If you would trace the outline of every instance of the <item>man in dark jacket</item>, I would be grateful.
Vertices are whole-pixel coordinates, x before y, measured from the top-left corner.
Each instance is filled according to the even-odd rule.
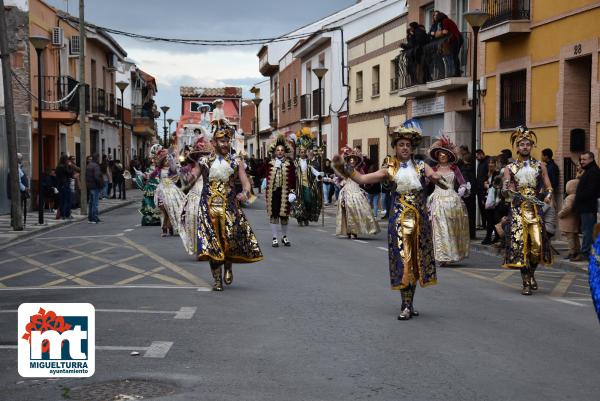
[[[546,165],[548,176],[550,180],[554,193],[556,194],[559,188],[559,174],[560,174],[558,165],[554,162],[553,157],[553,152],[550,148],[542,149],[541,155],[542,153],[542,160]]]
[[[488,178],[489,162],[490,157],[485,155],[484,151],[481,149],[477,149],[475,155],[478,162],[476,172],[476,186],[475,190],[477,197],[477,201],[481,217],[482,225],[483,227],[487,227],[486,215],[485,210],[485,200],[487,192],[485,187],[485,183]]]
[[[100,222],[98,215],[98,205],[100,192],[103,187],[103,179],[100,167],[98,163],[98,154],[94,154],[91,161],[87,165],[85,173],[86,185],[89,193],[88,210],[88,222],[94,224]]]
[[[583,234],[583,238],[581,252],[577,257],[571,260],[578,261],[586,261],[589,259],[591,248],[593,241],[593,233],[594,227],[597,221],[598,199],[600,196],[600,169],[595,161],[594,153],[590,152],[585,152],[580,157],[580,165],[584,172],[577,186],[573,208],[574,211],[579,214],[581,221],[581,230]]]

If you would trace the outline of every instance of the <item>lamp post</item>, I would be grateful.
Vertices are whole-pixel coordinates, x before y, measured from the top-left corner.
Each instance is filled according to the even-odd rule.
[[[258,92],[255,92],[255,96],[252,100],[255,106],[256,112],[256,125],[255,123],[256,129],[256,150],[257,158],[258,160],[260,154],[259,147],[259,106],[262,101],[262,98],[258,97]]]
[[[126,163],[125,152],[125,132],[124,109],[124,91],[129,84],[127,81],[119,81],[115,84],[119,89],[121,93],[121,114],[120,119],[121,117],[121,149],[122,153],[121,157],[124,171],[127,169]],[[122,187],[123,195],[123,200],[127,199],[126,198],[126,186],[124,182]]]
[[[324,67],[319,67],[312,70],[315,74],[318,79],[319,106],[319,117],[318,139],[319,147],[318,151],[320,156],[320,170],[323,171],[324,170],[324,166],[325,150],[323,146],[322,137],[322,114],[324,98],[322,94],[322,80],[325,75],[328,71],[328,69]],[[322,207],[322,226],[324,226],[324,207]]]
[[[30,41],[34,47],[37,53],[38,91],[38,119],[37,123],[38,145],[38,225],[44,225],[44,193],[42,187],[43,163],[43,127],[42,104],[43,93],[42,92],[42,73],[41,69],[42,63],[42,54],[49,42],[49,38],[42,36],[31,36]]]
[[[167,131],[166,114],[167,112],[170,108],[167,106],[162,106],[161,109],[163,113],[163,127],[164,131],[163,138],[163,146],[168,149],[167,140]]]
[[[167,118],[168,130],[168,135],[170,139],[171,134],[172,130],[171,132],[171,124],[172,124],[174,120],[170,118],[168,120]],[[178,146],[178,142],[176,142],[176,146]]]
[[[477,96],[477,55],[478,49],[477,42],[478,32],[481,27],[489,17],[489,14],[477,9],[475,10],[464,13],[464,17],[472,28],[473,32],[473,53],[472,76],[472,108],[471,112],[472,116],[471,135],[472,133],[471,142],[471,152],[474,157],[477,144],[477,105],[478,101]]]

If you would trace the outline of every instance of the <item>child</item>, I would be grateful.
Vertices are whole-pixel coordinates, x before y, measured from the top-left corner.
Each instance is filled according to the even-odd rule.
[[[579,216],[573,212],[572,208],[575,198],[575,194],[579,179],[574,179],[567,182],[566,187],[566,191],[567,195],[564,201],[562,209],[558,213],[559,221],[559,225],[563,236],[567,238],[569,249],[569,253],[566,259],[573,259],[580,252],[579,229]]]

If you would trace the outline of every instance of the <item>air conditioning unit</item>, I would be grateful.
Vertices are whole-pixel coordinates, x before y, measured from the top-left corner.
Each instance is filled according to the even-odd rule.
[[[70,49],[70,55],[80,55],[81,49],[80,42],[80,38],[78,35],[75,35],[71,36],[69,41]]]
[[[52,31],[52,45],[56,46],[61,47],[64,45],[64,33],[63,28],[59,27],[54,27]]]

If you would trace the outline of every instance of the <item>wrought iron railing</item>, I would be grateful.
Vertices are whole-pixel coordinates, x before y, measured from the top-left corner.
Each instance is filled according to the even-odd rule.
[[[301,95],[300,99],[301,113],[301,119],[311,119],[312,117],[312,110],[311,103],[312,97],[311,99],[311,94],[304,94],[306,95]]]
[[[324,90],[315,89],[312,93],[312,109],[313,117],[319,115],[319,114],[323,115],[323,104]]]
[[[380,94],[380,86],[379,82],[374,82],[376,83],[372,83],[372,96],[379,96]]]
[[[441,38],[433,40],[422,46],[414,48],[406,49],[395,59],[397,75],[397,88],[402,89],[429,82],[454,77],[466,77],[470,76],[469,54],[470,50],[470,33],[462,32],[461,39],[452,41],[446,38]]]
[[[399,89],[398,82],[398,78],[396,77],[394,77],[390,79],[390,90],[391,92],[396,91]]]
[[[51,111],[70,111],[76,113],[79,111],[79,96],[78,92],[72,93],[79,82],[69,76],[42,76],[42,87],[41,91],[42,95],[42,100],[47,101],[42,103],[42,110]],[[59,100],[64,99],[69,94],[73,95],[67,100],[59,103],[55,103]],[[37,76],[35,78],[37,81]]]
[[[359,101],[363,100],[363,87],[357,87],[356,90],[356,100]]]
[[[489,19],[482,26],[483,29],[490,27],[509,20],[530,20],[530,0],[484,0],[482,6],[483,10],[490,15]]]

